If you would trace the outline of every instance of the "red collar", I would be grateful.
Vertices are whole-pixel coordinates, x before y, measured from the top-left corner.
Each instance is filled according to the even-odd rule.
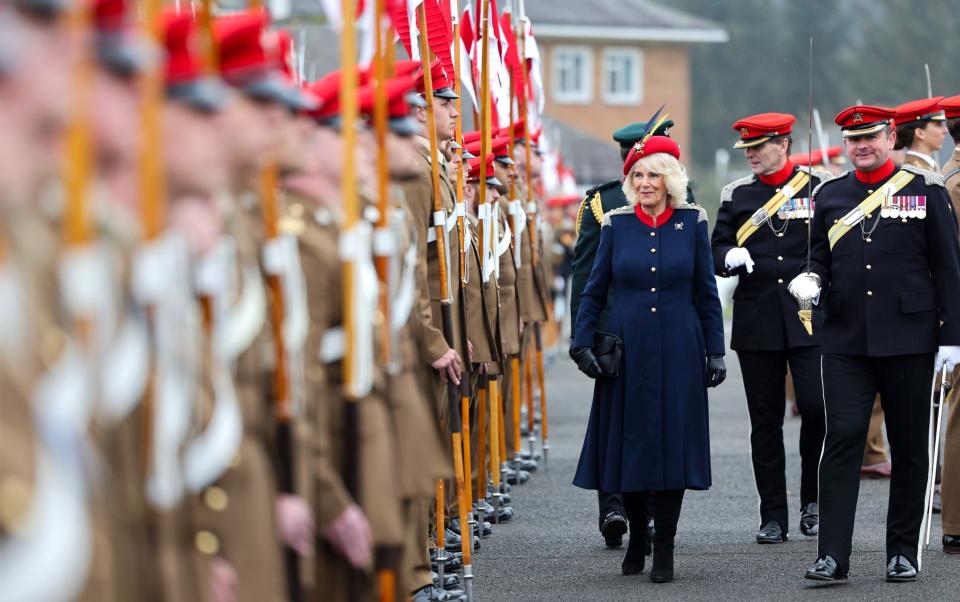
[[[779,186],[787,182],[791,178],[795,165],[788,159],[783,168],[776,172],[771,174],[760,174],[756,177],[763,183],[772,186]]]
[[[674,209],[668,205],[662,213],[656,218],[658,223],[654,224],[654,218],[645,212],[644,212],[639,203],[634,206],[635,213],[639,220],[649,227],[658,228],[668,222],[674,211]]]
[[[859,169],[855,169],[854,172],[857,179],[861,182],[867,184],[875,184],[885,180],[896,171],[896,165],[889,158],[886,163],[880,167],[870,172],[864,172]]]

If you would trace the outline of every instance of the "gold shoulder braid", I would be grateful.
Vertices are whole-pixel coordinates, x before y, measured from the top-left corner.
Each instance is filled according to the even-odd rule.
[[[579,236],[580,229],[581,225],[581,221],[583,217],[583,213],[589,199],[585,197],[581,203],[578,210],[575,225],[575,235]]]
[[[600,193],[596,192],[593,197],[591,201],[591,209],[594,216],[597,222],[601,224],[603,217],[604,213]]]

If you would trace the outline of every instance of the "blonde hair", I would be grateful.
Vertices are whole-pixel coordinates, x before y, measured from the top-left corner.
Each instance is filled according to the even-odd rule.
[[[676,208],[687,201],[687,193],[688,177],[684,166],[675,158],[671,155],[666,153],[656,153],[641,158],[633,164],[622,184],[622,189],[630,206],[634,206],[638,201],[637,191],[632,184],[632,176],[637,169],[641,168],[663,176],[665,183],[669,206]]]

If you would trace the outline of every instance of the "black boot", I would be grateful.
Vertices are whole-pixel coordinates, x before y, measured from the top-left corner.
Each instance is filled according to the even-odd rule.
[[[665,583],[674,581],[674,565],[673,561],[674,543],[674,538],[660,535],[656,535],[654,540],[653,563],[650,574],[650,580],[654,583]]]
[[[646,557],[645,552],[647,546],[646,529],[645,525],[636,529],[632,528],[637,523],[631,523],[631,529],[626,553],[622,562],[622,571],[623,575],[631,575],[643,573]]]

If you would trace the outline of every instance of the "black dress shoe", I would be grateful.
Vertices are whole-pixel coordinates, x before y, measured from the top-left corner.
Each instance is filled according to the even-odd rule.
[[[781,543],[787,541],[787,535],[780,523],[772,519],[763,525],[756,535],[756,540],[758,544],[766,544]]]
[[[889,560],[887,567],[886,578],[886,582],[911,582],[917,580],[917,570],[907,558],[901,555],[896,555]]]
[[[458,562],[462,561],[462,556],[461,552],[457,551],[454,552],[448,551],[444,553],[447,559],[447,563],[448,567],[451,562]],[[435,564],[439,555],[437,548],[430,548],[430,554],[431,562]]]
[[[421,588],[413,592],[411,598],[413,602],[449,602],[453,600],[465,599],[465,594],[462,598],[453,592],[448,592],[432,584]]]
[[[818,525],[819,521],[818,506],[817,502],[812,502],[805,505],[801,510],[800,527],[800,532],[806,536],[816,536],[818,533]]]
[[[462,559],[458,556],[452,556],[454,555],[448,551],[449,559],[444,562],[444,566],[445,572],[451,573],[458,572],[462,569]],[[432,558],[431,565],[432,570],[436,572],[439,566],[439,562]]]
[[[960,554],[960,536],[944,534],[942,540],[944,554]]]
[[[620,512],[613,511],[606,514],[600,527],[600,530],[604,538],[606,546],[612,548],[621,547],[623,536],[627,531],[627,522],[624,516]]]
[[[442,588],[446,590],[455,589],[459,587],[460,583],[460,576],[453,572],[445,572],[444,577],[444,582]],[[435,585],[440,575],[433,571],[432,577]]]
[[[818,558],[816,562],[806,572],[805,579],[823,582],[832,582],[845,581],[847,578],[847,573],[842,571],[836,560],[831,556],[824,554]]]

